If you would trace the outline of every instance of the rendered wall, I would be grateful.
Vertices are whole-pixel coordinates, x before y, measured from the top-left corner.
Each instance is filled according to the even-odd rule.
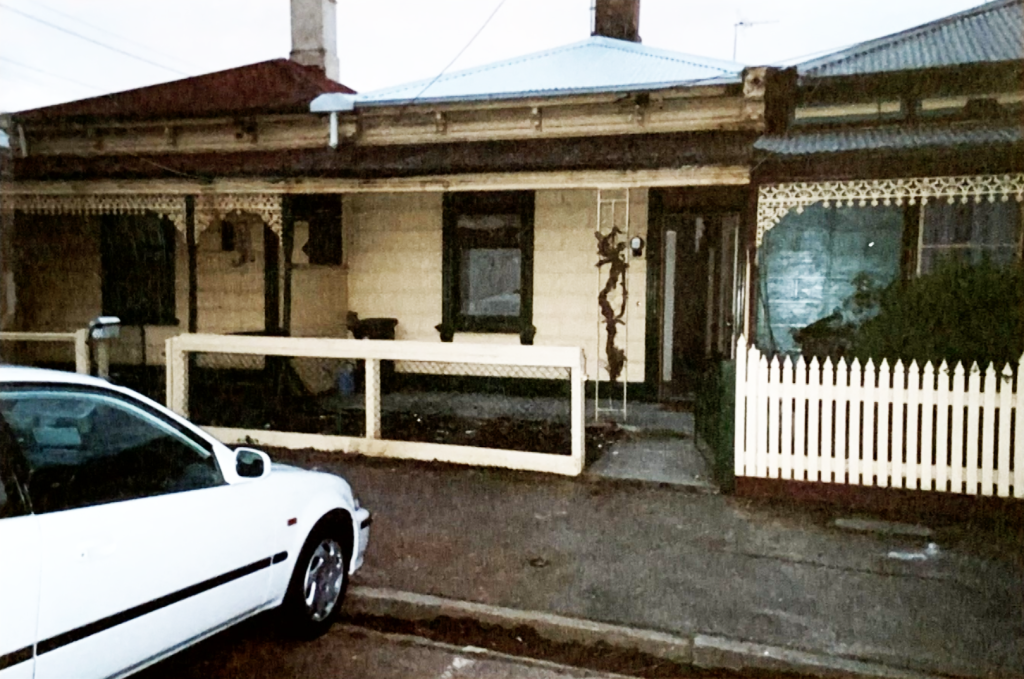
[[[442,319],[442,197],[440,193],[415,194],[355,194],[344,197],[344,217],[348,274],[348,307],[362,317],[393,317],[398,319],[396,340],[440,341],[436,326]],[[535,345],[584,347],[589,380],[598,377],[596,353],[604,331],[599,331],[598,292],[603,281],[599,280],[596,231],[597,191],[578,189],[574,190],[542,190],[536,192],[534,226],[534,292],[533,323],[537,330]],[[627,347],[629,381],[643,381],[646,301],[646,259],[632,259],[629,270],[629,305],[627,329],[620,331],[620,346]],[[647,190],[630,191],[630,233],[646,238]],[[456,333],[454,342],[495,343],[519,343],[519,334]]]

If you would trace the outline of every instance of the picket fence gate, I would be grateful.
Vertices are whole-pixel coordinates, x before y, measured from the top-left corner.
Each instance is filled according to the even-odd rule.
[[[992,363],[983,372],[978,365],[949,367],[944,360],[940,365],[881,361],[865,363],[785,357],[767,357],[740,336],[736,353],[735,474],[741,476],[1024,498],[1024,423],[1020,423],[1015,377],[1021,371],[1008,364],[999,372]]]

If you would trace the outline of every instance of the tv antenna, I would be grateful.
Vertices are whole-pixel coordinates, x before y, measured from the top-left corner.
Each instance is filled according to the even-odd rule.
[[[738,19],[734,26],[734,37],[732,61],[736,62],[739,29],[749,27],[768,24],[777,23],[777,21],[751,21],[742,19]]]

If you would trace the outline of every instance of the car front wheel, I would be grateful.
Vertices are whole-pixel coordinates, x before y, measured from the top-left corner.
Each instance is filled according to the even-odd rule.
[[[290,633],[303,638],[314,638],[323,634],[330,628],[339,613],[348,581],[348,567],[352,549],[350,531],[344,530],[344,522],[331,518],[323,520],[314,528],[303,547],[296,564],[283,607],[285,629]]]

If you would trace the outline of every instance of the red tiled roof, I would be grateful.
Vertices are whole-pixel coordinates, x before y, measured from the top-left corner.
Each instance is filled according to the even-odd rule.
[[[300,65],[287,59],[277,59],[151,86],[15,113],[16,120],[37,121],[72,118],[79,119],[109,118],[139,120],[269,113],[308,112],[310,100],[325,92],[354,93],[351,89],[327,78],[319,68]]]

